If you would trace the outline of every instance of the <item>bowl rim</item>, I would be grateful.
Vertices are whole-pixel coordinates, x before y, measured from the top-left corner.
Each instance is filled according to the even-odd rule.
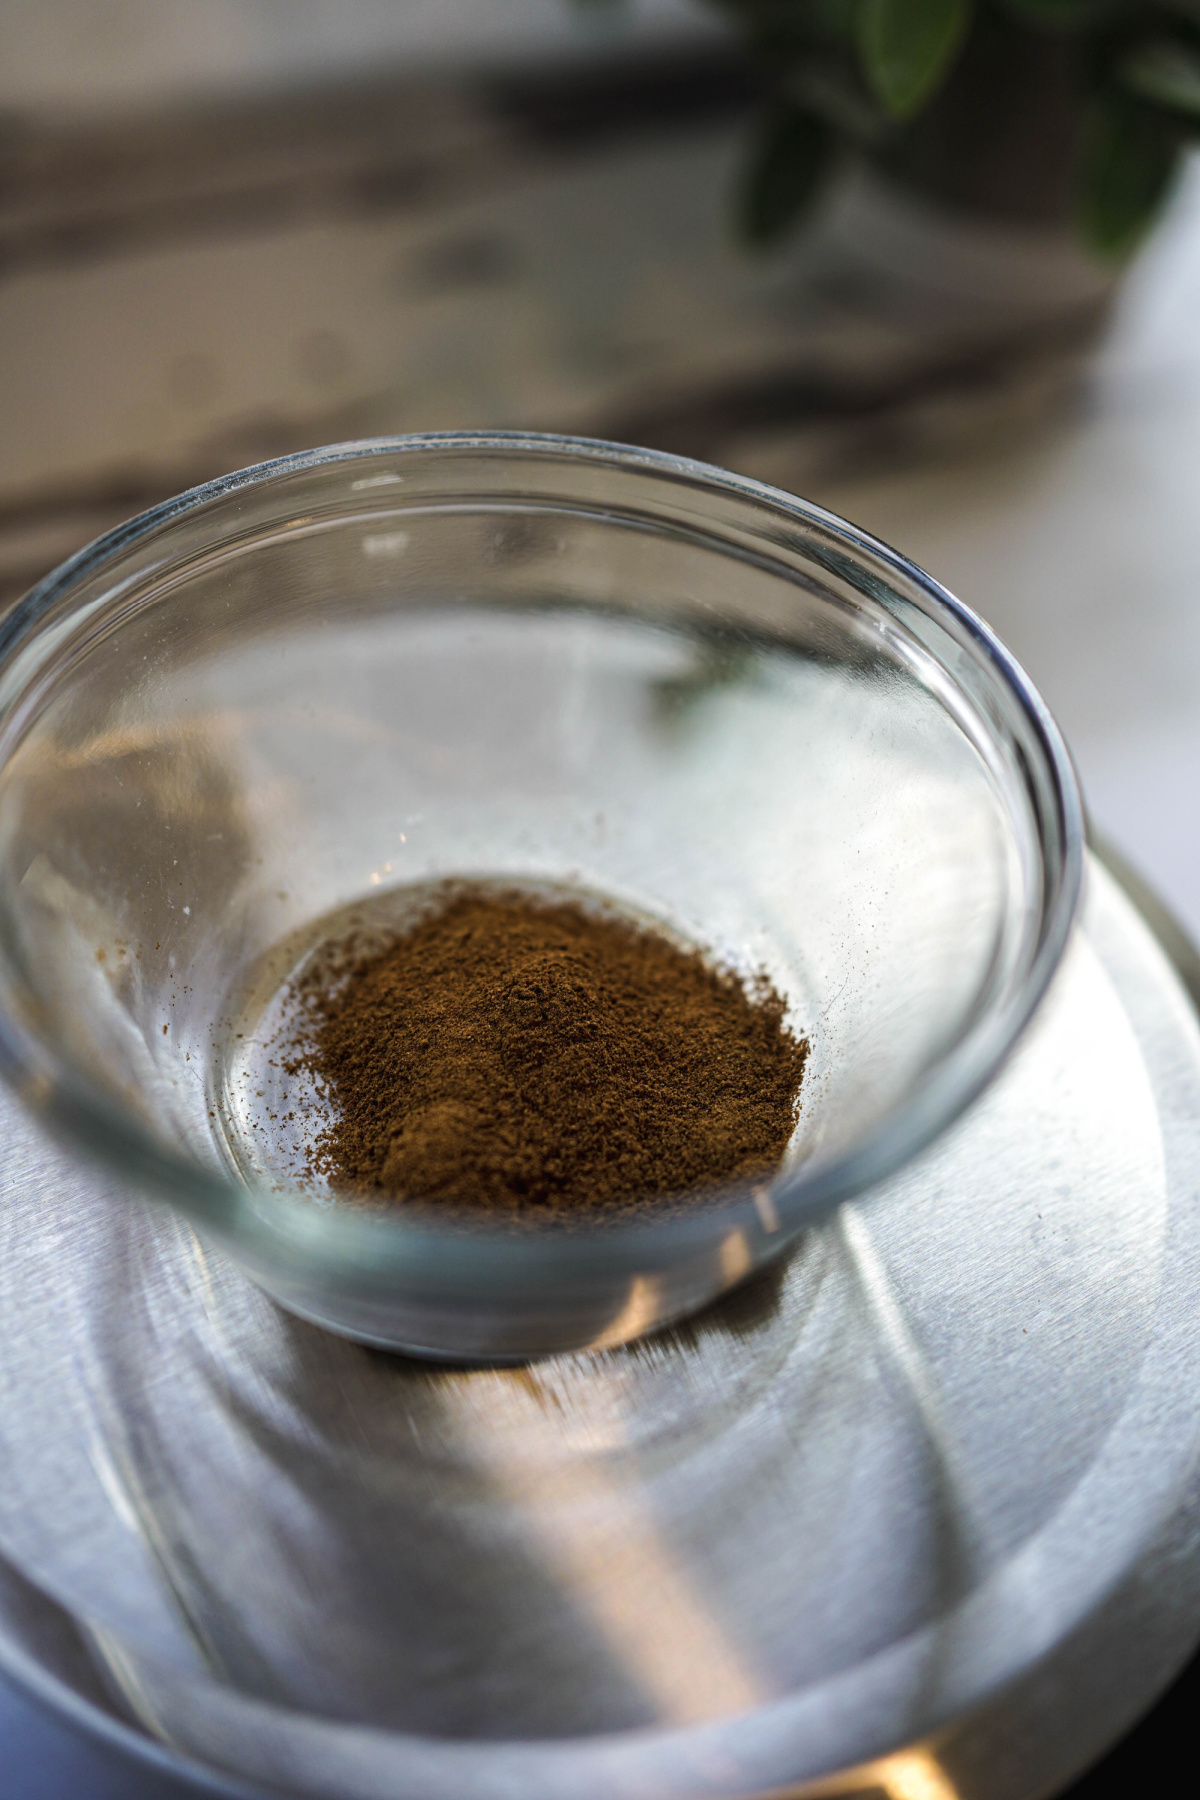
[[[514,430],[452,430],[350,440],[270,459],[192,487],[102,534],[51,571],[0,622],[0,677],[36,635],[45,617],[77,587],[163,529],[213,502],[293,476],[355,461],[430,453],[505,454],[607,464],[721,492],[837,538],[852,556],[879,561],[916,592],[937,623],[950,618],[994,679],[1014,698],[1039,743],[1054,802],[1061,873],[1052,893],[1044,886],[1040,938],[1008,1015],[985,1042],[980,1027],[996,1014],[985,1009],[956,1051],[956,1069],[924,1084],[914,1102],[888,1113],[870,1135],[807,1178],[802,1164],[778,1178],[777,1192],[786,1199],[803,1191],[803,1204],[770,1246],[781,1246],[836,1205],[896,1172],[952,1125],[998,1074],[1021,1039],[1051,985],[1077,921],[1082,902],[1086,841],[1085,814],[1076,772],[1061,730],[1022,666],[984,621],[911,559],[834,512],[761,481],[672,453],[595,438]],[[313,1209],[312,1234],[296,1229],[295,1196],[284,1216],[277,1195],[209,1171],[155,1140],[76,1070],[60,1065],[49,1075],[46,1054],[0,998],[0,1074],[54,1133],[85,1149],[156,1197],[166,1197],[202,1224],[240,1241],[249,1223],[287,1261],[319,1254],[328,1275],[339,1265],[358,1276],[401,1243],[405,1271],[432,1270],[445,1250],[445,1232],[396,1215],[384,1218],[365,1209]],[[563,1245],[587,1236],[590,1256],[600,1253],[636,1238],[641,1257],[675,1262],[694,1233],[678,1214],[668,1222],[633,1218],[590,1231],[584,1226],[536,1237],[482,1231],[457,1240],[465,1263],[492,1286],[498,1257],[530,1275],[558,1265]],[[975,1055],[961,1054],[973,1035]]]

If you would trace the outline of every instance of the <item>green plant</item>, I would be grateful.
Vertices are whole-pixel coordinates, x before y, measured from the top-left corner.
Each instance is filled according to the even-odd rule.
[[[1160,209],[1185,146],[1200,138],[1200,0],[708,0],[738,25],[762,67],[772,94],[759,125],[741,191],[740,222],[747,240],[767,245],[799,221],[816,198],[839,152],[850,146],[899,177],[962,198],[965,176],[954,190],[948,165],[971,163],[971,134],[1005,131],[1007,156],[1052,111],[1071,209],[1090,248],[1115,259],[1131,252]],[[1031,189],[1054,179],[1036,149],[1019,175]]]

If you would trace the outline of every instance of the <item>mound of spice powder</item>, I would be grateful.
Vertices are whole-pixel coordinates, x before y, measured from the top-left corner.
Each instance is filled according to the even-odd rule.
[[[462,887],[390,946],[352,962],[331,987],[307,982],[305,1034],[292,1066],[306,1065],[332,1104],[313,1159],[335,1188],[521,1214],[606,1209],[768,1173],[778,1165],[794,1128],[808,1044],[785,1027],[783,1000],[765,982],[750,987],[654,932],[571,902]]]

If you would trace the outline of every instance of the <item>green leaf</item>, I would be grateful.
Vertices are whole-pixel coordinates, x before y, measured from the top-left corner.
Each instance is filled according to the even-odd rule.
[[[1200,52],[1176,41],[1157,40],[1142,44],[1128,53],[1118,65],[1118,75],[1124,86],[1142,98],[1200,119]]]
[[[930,98],[949,72],[967,34],[972,15],[972,0],[863,0],[859,14],[859,50],[867,78],[883,104],[895,118],[909,118]]]
[[[1159,112],[1134,100],[1114,94],[1096,105],[1085,129],[1079,173],[1078,211],[1086,242],[1102,255],[1117,260],[1129,255],[1154,222],[1164,202],[1179,159],[1180,146],[1177,133]]]
[[[782,106],[768,116],[752,151],[743,186],[740,210],[742,236],[752,244],[765,245],[779,238],[812,203],[830,167],[836,143],[828,126],[805,110]]]

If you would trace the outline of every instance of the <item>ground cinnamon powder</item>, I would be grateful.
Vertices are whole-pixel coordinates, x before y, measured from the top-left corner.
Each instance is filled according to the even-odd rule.
[[[304,1046],[297,1052],[332,1102],[316,1159],[336,1187],[528,1214],[611,1208],[772,1171],[793,1132],[807,1048],[784,1024],[784,1001],[765,983],[750,987],[655,932],[570,901],[552,903],[528,894],[465,888],[454,893],[391,946],[355,960],[332,988],[308,981]]]

